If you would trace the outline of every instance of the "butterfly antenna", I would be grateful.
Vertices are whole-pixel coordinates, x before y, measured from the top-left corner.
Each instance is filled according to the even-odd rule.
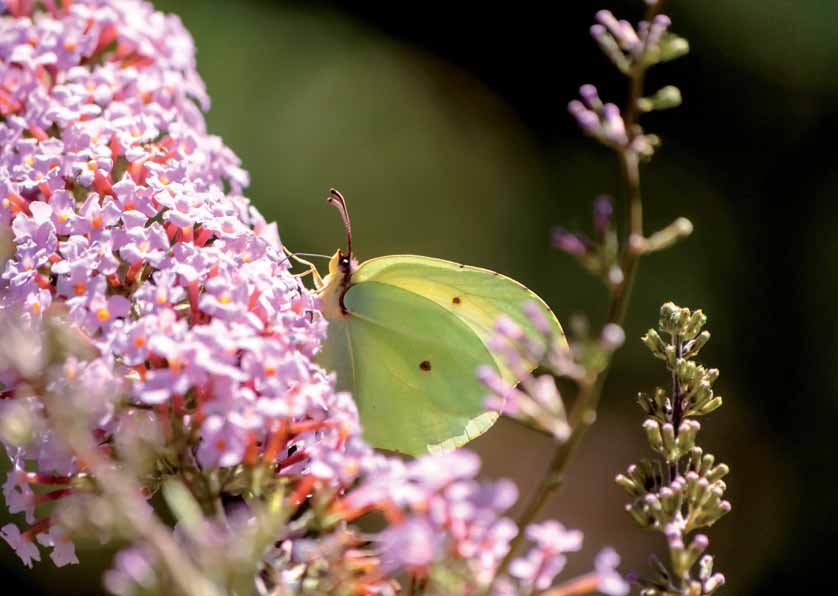
[[[331,256],[317,253],[295,252],[297,253],[292,253],[296,256],[327,259],[325,260],[331,259]]]
[[[339,210],[345,229],[347,240],[347,248],[348,256],[352,257],[352,241],[351,224],[348,213],[346,202],[342,194],[336,189],[332,188],[329,192],[329,197],[327,198],[327,202],[334,206]]]

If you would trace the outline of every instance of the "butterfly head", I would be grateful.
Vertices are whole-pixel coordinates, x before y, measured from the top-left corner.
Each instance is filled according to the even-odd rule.
[[[347,278],[358,268],[358,264],[351,253],[347,253],[340,249],[339,248],[330,259],[329,264],[329,274],[340,276]]]

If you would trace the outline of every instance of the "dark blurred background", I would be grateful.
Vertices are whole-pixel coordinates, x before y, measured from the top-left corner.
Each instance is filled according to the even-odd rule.
[[[683,215],[695,222],[695,233],[688,241],[642,262],[627,326],[628,343],[618,354],[597,423],[571,469],[570,482],[546,513],[586,532],[586,547],[566,573],[583,570],[601,545],[612,544],[624,555],[624,568],[645,572],[648,553],[661,550],[662,537],[637,529],[623,511],[624,495],[612,477],[647,452],[634,395],[666,382],[666,374],[638,340],[656,322],[659,305],[668,300],[706,310],[714,337],[701,360],[723,371],[717,386],[726,406],[704,420],[700,443],[732,466],[728,495],[734,511],[710,530],[711,548],[728,580],[725,594],[802,594],[831,584],[838,525],[834,438],[838,418],[836,394],[836,320],[832,298],[838,286],[838,242],[832,232],[838,220],[835,138],[838,131],[838,4],[833,0],[718,0],[712,2],[670,1],[673,30],[691,40],[690,56],[652,70],[648,89],[675,83],[686,98],[682,108],[645,117],[646,128],[663,136],[663,148],[642,174],[648,233]],[[588,229],[593,196],[620,191],[615,158],[581,135],[565,109],[581,83],[595,82],[606,99],[623,103],[625,86],[587,34],[598,7],[635,20],[642,14],[642,1],[531,3],[378,2],[163,0],[154,3],[162,10],[179,14],[196,39],[199,67],[214,103],[207,125],[238,153],[253,178],[248,194],[269,220],[277,220],[284,243],[293,250],[331,253],[344,242],[339,217],[323,201],[327,188],[335,185],[348,197],[359,257],[413,252],[488,267],[515,277],[545,297],[565,323],[572,313],[586,313],[598,324],[608,301],[601,285],[548,245],[552,225]],[[526,495],[547,462],[549,442],[513,423],[501,423],[474,444],[483,455],[486,474],[513,477]],[[95,594],[99,569],[84,567],[55,571],[48,562],[29,574],[4,550],[3,573],[28,584],[21,593]]]

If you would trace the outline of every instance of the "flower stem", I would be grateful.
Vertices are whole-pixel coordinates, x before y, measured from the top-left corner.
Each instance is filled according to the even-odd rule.
[[[629,74],[629,91],[624,120],[629,142],[617,152],[627,200],[627,226],[621,263],[623,280],[613,289],[606,322],[623,326],[626,317],[632,290],[644,244],[643,227],[643,213],[638,154],[632,147],[632,142],[639,133],[637,122],[639,116],[638,101],[643,95],[646,67],[641,60]],[[611,367],[611,358],[606,366],[592,379],[581,384],[577,398],[570,416],[571,434],[567,441],[557,446],[542,480],[517,521],[521,530],[511,542],[509,551],[499,567],[498,576],[504,573],[524,538],[524,530],[539,514],[550,497],[561,488],[567,470],[579,445],[596,419],[597,409],[605,382]],[[663,1],[650,5],[645,19],[649,22],[661,11]]]
[[[677,440],[678,433],[682,420],[682,414],[683,398],[677,372],[674,366],[671,373],[672,381],[672,411],[670,421],[673,426],[674,433]],[[681,338],[677,335],[672,337],[671,343],[675,349],[676,362],[682,357],[683,353]],[[671,483],[679,474],[678,467],[678,460],[669,462],[669,477]]]
[[[101,455],[86,426],[79,424],[77,414],[62,401],[57,394],[46,393],[47,404],[56,421],[54,427],[58,435],[86,466],[102,494],[121,515],[122,528],[134,537],[141,539],[158,558],[169,573],[177,594],[184,596],[221,596],[221,592],[197,567],[174,538],[171,532],[158,518],[142,495],[141,486],[128,474]],[[62,493],[73,489],[65,489],[51,494]]]

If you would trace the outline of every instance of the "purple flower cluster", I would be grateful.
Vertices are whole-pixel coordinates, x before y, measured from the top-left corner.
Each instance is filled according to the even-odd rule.
[[[579,551],[582,547],[583,535],[579,530],[567,530],[560,522],[552,521],[529,525],[526,530],[526,535],[533,545],[525,557],[514,559],[510,566],[510,574],[519,580],[521,586],[527,593],[540,592],[549,588],[566,565],[566,553]],[[611,596],[625,596],[629,591],[629,585],[615,569],[621,560],[614,550],[607,547],[597,555],[593,572],[571,580],[558,589],[559,593],[580,594],[595,591]]]
[[[526,529],[526,537],[535,544],[524,558],[515,559],[510,566],[510,574],[521,579],[531,589],[544,590],[550,586],[557,575],[563,570],[566,563],[565,553],[579,551],[582,546],[583,535],[579,530],[567,530],[561,523],[554,521],[550,521],[531,525]]]
[[[258,463],[304,465],[313,452],[339,451],[348,436],[358,432],[357,415],[349,395],[334,393],[329,376],[311,362],[326,329],[322,317],[314,316],[317,300],[289,273],[275,225],[269,225],[240,193],[249,180],[234,154],[216,137],[207,134],[202,113],[210,104],[195,66],[193,42],[178,18],[155,12],[150,4],[138,1],[67,0],[61,3],[6,2],[0,21],[0,232],[13,237],[15,250],[0,271],[0,313],[13,313],[37,332],[46,311],[60,309],[99,353],[95,360],[67,362],[66,376],[101,398],[92,431],[104,449],[118,437],[133,406],[148,408],[166,436],[175,421],[188,432],[198,464],[205,469]],[[16,464],[3,487],[11,512],[24,512],[32,527],[22,533],[14,524],[5,527],[2,534],[28,564],[39,556],[34,540],[54,547],[53,558],[58,565],[74,560],[50,526],[49,517],[38,520],[34,509],[46,499],[30,490],[31,483],[58,486],[52,500],[73,496],[73,479],[83,467],[43,423],[26,445],[6,445]],[[43,405],[37,396],[17,394],[26,380],[17,369],[0,370],[3,405],[23,403],[34,419],[43,419]]]
[[[501,515],[514,504],[518,495],[516,486],[508,480],[481,483],[475,479],[480,467],[479,458],[473,453],[463,450],[445,454],[426,455],[408,463],[393,459],[383,461],[381,467],[342,499],[340,507],[349,519],[375,508],[382,509],[391,525],[377,537],[382,571],[389,574],[404,570],[421,577],[435,563],[453,559],[463,561],[476,581],[485,585],[492,581],[498,565],[509,550],[509,541],[518,533],[517,524]]]
[[[552,331],[540,306],[534,302],[524,304],[524,313],[542,335],[541,342],[535,341],[528,337],[521,327],[510,318],[503,316],[497,320],[490,345],[494,352],[500,355],[504,362],[521,381],[518,387],[505,380],[491,367],[483,366],[477,372],[478,379],[490,392],[486,400],[486,407],[500,412],[553,435],[560,443],[567,440],[571,432],[567,419],[564,404],[553,375],[549,374],[533,375],[529,369],[528,362],[545,363],[552,359],[557,373],[569,376],[583,374],[579,366],[573,362],[573,358],[564,338],[552,337]]]

